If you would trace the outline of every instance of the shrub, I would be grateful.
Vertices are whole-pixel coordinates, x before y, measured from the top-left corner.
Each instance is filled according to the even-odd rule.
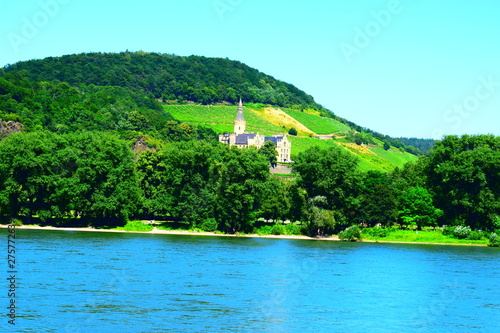
[[[286,232],[285,226],[281,224],[277,223],[272,226],[271,233],[274,235],[284,235]]]
[[[381,228],[377,227],[375,228],[367,228],[363,229],[362,233],[370,236],[376,238],[383,238],[388,236],[394,229],[392,228]]]
[[[122,227],[117,227],[116,229],[128,231],[135,231],[148,232],[152,230],[153,230],[153,226],[149,224],[145,224],[140,221],[129,221]]]
[[[204,231],[209,232],[213,232],[217,230],[218,225],[217,221],[213,218],[208,218],[203,221],[199,227]]]
[[[453,232],[453,236],[459,239],[464,239],[468,238],[471,232],[471,228],[468,226],[462,226],[460,225],[455,227]]]
[[[16,226],[21,226],[23,224],[21,220],[16,218],[12,218],[10,221],[10,224]]]
[[[338,235],[341,240],[348,241],[355,241],[359,239],[361,239],[361,231],[359,227],[357,226],[350,226],[343,231],[338,234],[340,235]]]
[[[272,233],[272,227],[268,225],[266,225],[254,230],[254,234],[255,233],[259,235],[271,235]]]
[[[300,226],[292,223],[290,223],[285,225],[285,234],[290,235],[300,235],[302,234],[302,230]]]
[[[478,231],[471,231],[468,237],[468,239],[473,240],[481,240],[482,238],[482,232]]]
[[[489,242],[488,246],[495,247],[499,247],[500,245],[500,240],[497,234],[495,233],[491,233],[489,237]]]
[[[455,229],[455,227],[451,226],[445,226],[447,227],[443,227],[442,234],[442,235],[447,236],[453,236],[453,233]]]

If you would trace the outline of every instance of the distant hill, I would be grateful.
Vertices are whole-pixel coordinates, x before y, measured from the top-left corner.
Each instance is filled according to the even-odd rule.
[[[424,153],[427,154],[434,146],[435,142],[436,141],[432,139],[412,138],[401,137],[396,139],[398,140],[407,146],[411,146],[415,147],[420,150]]]

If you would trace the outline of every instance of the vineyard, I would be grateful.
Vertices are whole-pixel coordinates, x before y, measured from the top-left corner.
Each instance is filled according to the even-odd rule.
[[[202,124],[210,128],[219,133],[233,131],[233,122],[235,118],[237,110],[236,106],[192,105],[164,105],[165,111],[171,114],[176,119],[183,122],[198,124]],[[246,107],[244,109],[244,116],[247,123],[246,129],[252,132],[259,132],[268,135],[288,132],[284,128],[277,126],[266,120],[260,117]]]
[[[343,124],[336,120],[331,118],[327,118],[299,111],[288,109],[283,109],[283,111],[290,115],[309,129],[313,132],[317,134],[331,134],[335,132],[345,131],[349,131],[350,129],[347,125]]]
[[[360,158],[359,166],[360,170],[371,170],[388,171],[401,166],[405,163],[417,159],[414,155],[396,150],[388,151],[382,149],[382,142],[376,139],[377,146],[361,146],[348,142],[344,139],[326,140],[321,140],[311,137],[318,134],[328,134],[351,130],[348,126],[330,118],[290,109],[278,109],[267,106],[258,107],[259,105],[249,104],[244,107],[244,116],[247,123],[246,129],[250,132],[255,132],[268,135],[287,133],[290,127],[294,127],[299,131],[299,136],[288,136],[293,144],[292,159],[300,153],[313,146],[324,148],[339,146]],[[187,105],[164,105],[164,110],[169,113],[177,120],[193,124],[202,124],[213,129],[216,133],[233,132],[233,123],[237,110],[237,106],[217,105],[199,105],[189,104]]]

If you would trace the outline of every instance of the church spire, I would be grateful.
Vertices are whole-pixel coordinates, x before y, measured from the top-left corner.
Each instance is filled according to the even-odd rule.
[[[244,134],[245,132],[246,122],[244,118],[243,111],[243,106],[241,98],[240,99],[238,109],[238,110],[235,121],[234,122],[234,133],[239,134]]]
[[[240,98],[236,120],[245,121],[243,113],[243,106],[241,98]]]

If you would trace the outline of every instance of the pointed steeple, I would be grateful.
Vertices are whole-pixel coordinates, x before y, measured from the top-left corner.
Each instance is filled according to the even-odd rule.
[[[243,106],[241,98],[240,98],[236,120],[245,121],[243,113]]]
[[[238,109],[238,110],[235,121],[234,122],[234,133],[239,134],[244,134],[245,132],[246,122],[244,118],[243,111],[243,106],[241,98],[240,99]]]

